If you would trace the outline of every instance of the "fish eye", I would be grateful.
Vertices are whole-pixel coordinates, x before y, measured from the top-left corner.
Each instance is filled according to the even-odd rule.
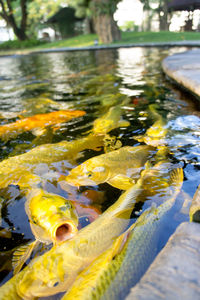
[[[87,172],[86,174],[89,178],[92,177],[93,173],[92,175],[92,172]]]
[[[53,286],[54,287],[58,286],[59,282],[58,281],[54,283]]]
[[[49,286],[47,287],[51,287],[50,288],[58,286],[59,282],[57,279],[52,279],[54,280],[50,280],[47,285]]]
[[[60,210],[65,212],[67,209],[71,209],[72,207],[73,206],[69,203],[66,203],[66,204],[60,207]]]
[[[35,216],[31,216],[33,217],[30,219],[33,219],[28,221],[34,224],[37,224],[37,220]]]

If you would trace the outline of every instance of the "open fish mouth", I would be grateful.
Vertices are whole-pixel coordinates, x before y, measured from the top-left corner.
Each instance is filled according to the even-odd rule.
[[[78,231],[77,227],[73,223],[69,222],[64,222],[66,223],[62,223],[57,226],[54,232],[54,238],[57,243],[64,241],[65,241],[72,238]]]

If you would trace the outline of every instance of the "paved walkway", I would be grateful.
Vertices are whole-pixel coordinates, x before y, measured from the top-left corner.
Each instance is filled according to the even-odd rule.
[[[162,67],[165,73],[171,78],[191,92],[197,96],[200,97],[200,49],[195,49],[181,53],[178,53],[168,57],[164,59],[162,63]]]

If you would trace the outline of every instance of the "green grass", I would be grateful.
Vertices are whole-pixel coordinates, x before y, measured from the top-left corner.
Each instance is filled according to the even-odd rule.
[[[200,40],[200,33],[198,32],[175,32],[163,31],[161,32],[123,32],[122,35],[122,39],[123,43],[136,43],[155,42],[166,42],[190,40]]]
[[[23,42],[15,41],[11,41],[0,44],[0,54],[8,54],[19,51],[20,53],[24,53],[37,50],[44,49],[52,49],[66,47],[81,47],[90,46],[94,45],[94,41],[97,39],[97,35],[93,34],[87,35],[82,35],[67,39],[49,43],[43,43],[36,41],[27,41]],[[170,42],[174,41],[195,40],[200,40],[200,32],[170,32],[164,31],[162,32],[122,32],[122,37],[121,41],[116,42],[113,44],[143,43],[154,42]]]

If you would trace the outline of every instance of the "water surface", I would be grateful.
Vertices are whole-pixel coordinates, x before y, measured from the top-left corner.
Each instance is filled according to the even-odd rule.
[[[110,134],[122,142],[123,146],[135,146],[140,144],[133,136],[144,134],[154,121],[148,110],[150,104],[157,103],[159,107],[158,111],[165,121],[168,132],[166,139],[170,152],[170,162],[175,166],[182,165],[184,172],[183,190],[192,198],[199,183],[200,155],[200,113],[198,101],[189,94],[181,90],[166,78],[161,69],[161,62],[167,55],[186,50],[186,48],[123,48],[116,50],[107,50],[41,54],[34,55],[0,58],[0,124],[4,124],[18,120],[20,114],[24,116],[31,116],[38,113],[45,113],[59,109],[77,109],[87,111],[84,116],[62,124],[56,132],[49,131],[38,138],[31,132],[26,132],[9,141],[0,141],[1,148],[0,155],[1,160],[23,153],[38,145],[49,143],[54,143],[64,140],[71,141],[88,135],[93,125],[93,121],[107,112],[110,107],[118,105],[126,98],[126,103],[123,107],[123,118],[131,122],[129,127],[114,129]],[[24,208],[26,198],[17,186],[12,185],[0,190],[0,195],[3,199],[1,212],[2,218],[1,229],[7,230],[11,233],[1,237],[0,249],[1,263],[0,267],[2,284],[12,276],[11,258],[12,250],[30,240],[34,240]],[[97,207],[102,212],[119,198],[121,191],[105,183],[94,187],[82,187],[77,193],[77,200],[88,202],[92,206]],[[65,197],[69,196],[68,192],[57,183],[57,173],[67,174],[75,165],[103,152],[97,152],[89,149],[84,151],[74,166],[67,162],[56,163],[49,169],[41,169],[40,165],[37,172],[46,179],[45,190]],[[188,220],[188,215],[180,211],[183,200],[180,195],[173,212],[160,239],[159,252],[179,223]],[[137,207],[137,213],[133,212],[132,223],[137,217],[139,212],[151,205],[151,201],[146,201],[144,205]],[[87,198],[81,195],[87,191],[93,191],[95,196]],[[55,101],[60,106],[48,105],[47,99]],[[80,220],[82,228],[87,225],[87,220]],[[51,170],[51,176],[45,175]],[[36,255],[42,253],[42,248]]]

